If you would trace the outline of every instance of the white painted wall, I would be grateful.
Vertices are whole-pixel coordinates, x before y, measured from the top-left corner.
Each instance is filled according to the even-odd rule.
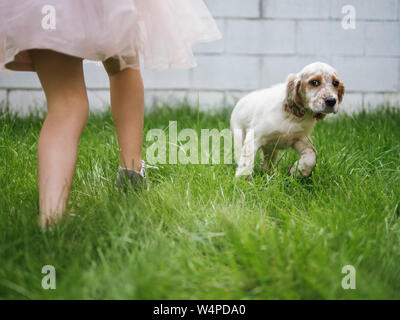
[[[216,19],[224,36],[222,40],[213,43],[196,45],[195,50],[198,61],[198,67],[191,70],[174,70],[157,73],[143,72],[146,90],[146,108],[151,107],[155,103],[172,103],[186,99],[197,105],[198,98],[202,109],[213,109],[226,104],[232,104],[246,92],[283,81],[288,73],[299,71],[304,65],[317,60],[328,62],[336,68],[347,89],[343,109],[358,110],[363,105],[375,105],[388,101],[394,104],[400,104],[400,0],[205,0]],[[44,98],[37,76],[33,73],[20,72],[0,73],[0,99],[13,109],[27,111],[32,105],[43,106]],[[85,74],[92,109],[101,109],[109,104],[108,83],[107,77],[102,67],[94,63],[85,63]],[[341,21],[344,16],[341,11],[344,5],[353,5],[356,10],[356,30],[344,30]]]

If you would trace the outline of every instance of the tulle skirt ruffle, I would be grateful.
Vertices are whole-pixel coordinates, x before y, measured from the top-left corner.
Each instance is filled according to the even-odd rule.
[[[193,54],[192,47],[194,43],[214,41],[220,39],[221,35],[215,22],[202,0],[12,0],[0,0],[0,69],[7,68],[17,70],[34,70],[28,49],[47,49],[91,60],[103,61],[111,57],[119,60],[120,70],[127,67],[142,68],[156,71],[174,67],[189,68],[197,65]]]

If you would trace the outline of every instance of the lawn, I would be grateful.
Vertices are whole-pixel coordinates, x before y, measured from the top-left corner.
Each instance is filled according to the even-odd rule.
[[[160,165],[160,170],[149,169],[150,191],[137,193],[132,189],[125,193],[115,189],[114,183],[118,166],[118,147],[110,113],[91,115],[81,140],[76,172],[69,204],[69,212],[77,215],[50,232],[41,232],[37,226],[38,208],[37,170],[37,140],[43,118],[37,115],[22,119],[3,113],[0,118],[0,299],[41,299],[332,299],[347,299],[400,298],[400,111],[383,106],[378,112],[360,114],[353,117],[341,116],[318,123],[312,135],[318,154],[317,166],[311,178],[304,180],[290,179],[288,169],[298,156],[290,150],[281,153],[277,168],[268,175],[262,173],[259,158],[251,181],[235,180],[234,165]],[[178,120],[178,128],[228,128],[230,109],[223,110],[213,115],[183,106],[164,107],[147,114],[145,121],[146,131],[152,128],[167,129],[170,120]],[[56,269],[56,290],[44,290],[41,285],[43,265],[53,265]],[[356,272],[356,290],[344,290],[341,285],[344,265],[354,265]]]

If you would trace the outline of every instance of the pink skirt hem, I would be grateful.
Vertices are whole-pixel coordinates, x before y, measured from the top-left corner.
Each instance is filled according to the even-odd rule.
[[[190,68],[196,66],[196,60],[193,54],[192,46],[197,43],[215,41],[221,38],[217,25],[202,0],[82,0],[21,0],[11,3],[6,0],[0,0],[0,69],[7,69],[27,71],[35,71],[29,53],[29,49],[47,49],[88,60],[103,61],[109,58],[118,59],[121,70],[128,67],[137,69],[141,68],[156,71],[172,68]],[[52,26],[50,17],[54,17]]]

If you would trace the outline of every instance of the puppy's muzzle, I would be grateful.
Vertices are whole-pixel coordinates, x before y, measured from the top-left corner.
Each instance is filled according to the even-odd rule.
[[[325,98],[325,105],[330,108],[333,108],[336,104],[337,100],[336,99],[332,97],[327,97],[329,98]]]

